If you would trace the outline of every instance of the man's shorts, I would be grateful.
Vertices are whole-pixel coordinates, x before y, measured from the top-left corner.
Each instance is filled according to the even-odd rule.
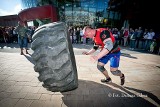
[[[116,68],[119,67],[120,56],[121,52],[116,52],[118,53],[111,53],[104,56],[97,61],[100,62],[104,64],[107,64],[109,60],[110,62],[110,67]]]

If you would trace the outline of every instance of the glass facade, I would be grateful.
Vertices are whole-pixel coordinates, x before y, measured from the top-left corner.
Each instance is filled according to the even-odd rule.
[[[23,3],[24,8],[28,8],[38,6],[51,4],[52,5],[58,7],[59,13],[59,17],[60,21],[64,21],[65,22],[69,25],[73,25],[77,26],[82,25],[91,25],[92,27],[96,26],[101,23],[101,25],[104,21],[105,18],[107,24],[113,26],[114,26],[113,20],[119,20],[120,18],[120,14],[116,12],[108,10],[108,4],[109,0],[22,0],[22,5]]]
[[[38,0],[21,0],[23,8],[26,9],[27,8],[36,7],[38,4]]]
[[[69,25],[90,25],[95,26],[96,23],[100,22],[105,18],[107,18],[107,14],[108,0],[80,0],[81,1],[70,2],[66,2],[65,5],[65,22]]]

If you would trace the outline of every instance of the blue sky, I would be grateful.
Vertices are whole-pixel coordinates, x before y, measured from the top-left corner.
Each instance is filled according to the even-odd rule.
[[[0,3],[0,16],[4,16],[9,15],[18,14],[22,8],[21,1],[22,0],[1,0]]]

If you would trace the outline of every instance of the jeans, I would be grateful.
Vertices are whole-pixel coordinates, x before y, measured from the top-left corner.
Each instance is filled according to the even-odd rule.
[[[27,39],[29,38],[25,37],[20,37],[19,35],[18,40],[18,41],[20,48],[26,48],[27,50],[28,46],[28,42]]]
[[[150,44],[151,46],[152,40],[150,39],[146,39],[145,44],[145,50],[149,50],[150,48]]]
[[[130,40],[130,48],[134,48],[135,50],[135,40]]]

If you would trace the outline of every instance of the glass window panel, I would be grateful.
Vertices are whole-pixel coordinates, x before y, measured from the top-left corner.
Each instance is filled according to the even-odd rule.
[[[108,0],[104,0],[104,7],[107,8],[108,6]]]
[[[83,8],[82,6],[82,10],[87,11],[89,10],[88,6],[87,8]]]
[[[89,1],[84,1],[86,2],[81,2],[81,7],[87,8],[88,6],[89,8]]]
[[[97,8],[104,8],[104,2],[101,1],[103,0],[99,0],[98,2],[97,0]]]
[[[96,8],[89,8],[89,12],[96,12]]]
[[[114,15],[112,11],[110,11],[110,13],[109,18],[113,19],[113,15]]]
[[[89,7],[94,8],[92,7],[96,8],[97,3],[96,0],[90,0],[89,5]]]
[[[72,4],[65,4],[65,7],[72,7]]]
[[[114,20],[115,18],[117,21],[118,17],[118,12],[115,12]]]

